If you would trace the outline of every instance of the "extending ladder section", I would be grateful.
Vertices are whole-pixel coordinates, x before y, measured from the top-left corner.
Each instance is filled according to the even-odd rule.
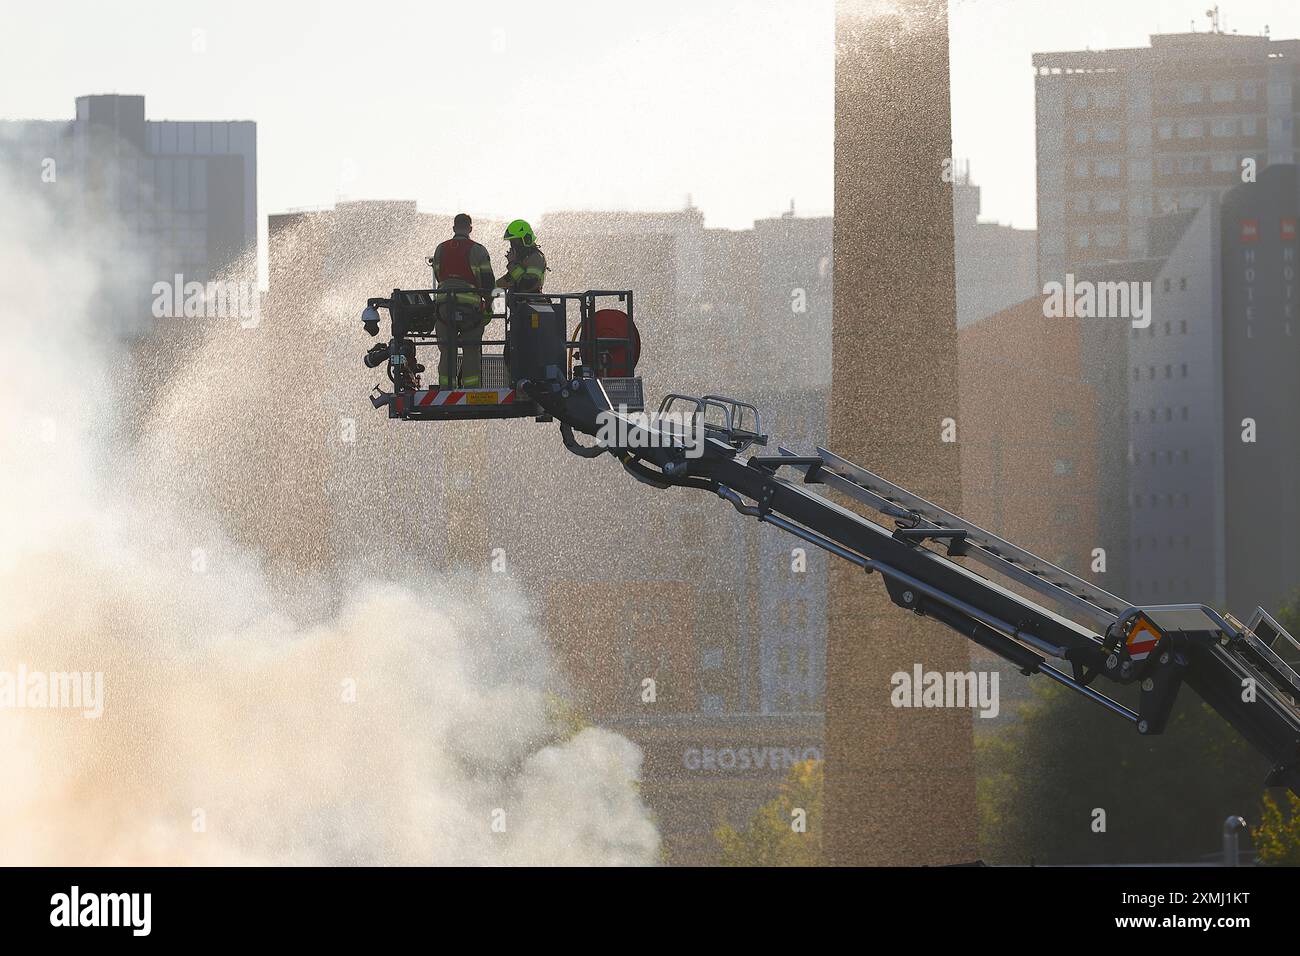
[[[820,446],[815,456],[801,457],[782,446],[778,456],[761,459],[763,464],[780,464],[781,456],[792,458],[790,465],[804,473],[806,483],[826,485],[894,519],[900,525],[896,536],[918,540],[933,539],[947,542],[949,556],[970,558],[1074,612],[1085,616],[1106,628],[1131,606],[1128,602],[975,525]]]

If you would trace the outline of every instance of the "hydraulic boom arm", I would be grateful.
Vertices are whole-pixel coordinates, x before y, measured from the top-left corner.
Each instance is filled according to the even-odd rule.
[[[501,378],[495,389],[420,388],[414,345],[430,341],[439,292],[395,290],[390,298],[370,300],[361,320],[369,333],[378,334],[378,307],[390,311],[394,337],[367,352],[368,367],[387,361],[392,393],[377,387],[371,401],[394,418],[424,420],[534,416],[539,421],[558,420],[565,447],[586,459],[613,455],[636,480],[657,488],[688,487],[716,494],[743,515],[768,523],[881,577],[894,604],[933,618],[1031,674],[1041,674],[1132,722],[1140,734],[1161,733],[1184,682],[1274,763],[1268,783],[1300,790],[1300,644],[1260,608],[1246,624],[1203,605],[1135,606],[828,451],[757,453],[767,444],[758,408],[724,396],[667,395],[655,416],[641,414],[641,382],[631,375],[640,345],[632,318],[632,293],[506,294],[505,337],[497,364]],[[1098,677],[1114,685],[1138,685],[1136,710],[1095,688]],[[575,342],[565,336],[565,304],[575,304],[582,315]],[[828,492],[838,493],[876,514],[868,518],[830,499]],[[627,312],[598,308],[598,299],[616,297]],[[994,572],[1009,581],[1006,587],[978,572]],[[582,443],[577,434],[597,437],[595,445]],[[566,354],[582,363],[569,369]]]
[[[1293,668],[1295,641],[1261,609],[1247,625],[1200,604],[1137,607],[969,523],[822,448],[802,455],[781,447],[775,454],[745,454],[766,442],[755,409],[719,395],[695,400],[671,395],[656,421],[609,408],[598,378],[529,387],[541,406],[560,421],[566,447],[588,457],[612,453],[637,480],[659,487],[690,487],[714,492],[742,514],[774,526],[882,577],[890,597],[898,606],[935,619],[1014,664],[1025,674],[1042,674],[1132,722],[1140,734],[1161,733],[1181,685],[1186,683],[1275,764],[1267,783],[1300,792],[1300,674]],[[1094,687],[1097,677],[1118,685],[1138,684],[1136,710],[1106,695]],[[995,572],[1060,608],[1059,613],[976,572],[971,565]],[[824,491],[836,491],[878,513],[876,521],[829,500]],[[602,422],[601,436],[622,435],[622,442],[583,446],[573,432],[595,435]],[[699,403],[687,419],[672,418],[671,408],[685,400]],[[704,421],[695,436],[682,422]],[[622,430],[608,427],[611,417],[625,424]],[[715,406],[727,414],[710,417]]]

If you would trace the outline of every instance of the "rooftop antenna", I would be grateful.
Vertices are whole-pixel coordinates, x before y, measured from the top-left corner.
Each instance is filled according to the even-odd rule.
[[[1217,4],[1213,7],[1206,10],[1205,15],[1210,20],[1211,26],[1211,33],[1218,34],[1222,33],[1220,18],[1220,12]]]

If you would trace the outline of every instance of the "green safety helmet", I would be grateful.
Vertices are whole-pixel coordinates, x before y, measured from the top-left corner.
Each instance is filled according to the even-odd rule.
[[[533,246],[535,242],[535,235],[531,226],[525,221],[521,219],[516,219],[507,226],[503,238],[522,242],[526,246]]]

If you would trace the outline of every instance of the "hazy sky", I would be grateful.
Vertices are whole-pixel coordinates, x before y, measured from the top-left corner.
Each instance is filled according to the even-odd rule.
[[[1190,31],[1193,19],[1199,32],[1209,29],[1205,12],[1216,0],[1082,0],[1066,4],[1060,0],[954,0],[950,4],[950,62],[952,85],[954,155],[970,161],[972,179],[982,187],[983,217],[1028,228],[1035,225],[1034,87],[1031,56],[1036,52],[1149,46],[1150,34]],[[1223,30],[1260,35],[1267,24],[1274,39],[1300,38],[1300,0],[1224,0],[1220,5]]]
[[[477,2],[282,2],[139,0],[135,2],[5,4],[0,32],[0,117],[70,117],[76,95],[91,92],[144,93],[150,119],[253,119],[258,121],[260,212],[330,204],[337,198],[416,198],[426,210],[467,209],[482,216],[531,217],[556,208],[681,208],[688,192],[714,223],[746,226],[754,217],[778,214],[794,197],[801,211],[829,212],[832,205],[832,5],[826,0],[660,0],[639,4],[553,0]],[[203,30],[204,52],[194,51],[193,30]]]
[[[483,216],[532,217],[559,208],[680,209],[689,193],[711,225],[740,227],[783,210],[793,198],[800,213],[828,213],[832,207],[832,0],[658,0],[648,3],[501,0],[481,4],[430,2],[283,2],[139,0],[111,3],[8,3],[0,21],[0,118],[68,118],[76,95],[94,92],[144,93],[150,119],[252,119],[258,122],[260,212],[329,205],[340,198],[415,198],[426,211],[466,209]],[[1151,32],[1205,28],[1205,0],[954,0],[951,17],[955,155],[971,160],[973,178],[984,187],[984,217],[1030,227],[1034,221],[1033,87],[1029,56],[1034,51],[1145,44]],[[1300,37],[1300,4],[1292,0],[1240,0],[1224,6],[1225,27],[1256,33],[1268,22],[1275,37]]]

